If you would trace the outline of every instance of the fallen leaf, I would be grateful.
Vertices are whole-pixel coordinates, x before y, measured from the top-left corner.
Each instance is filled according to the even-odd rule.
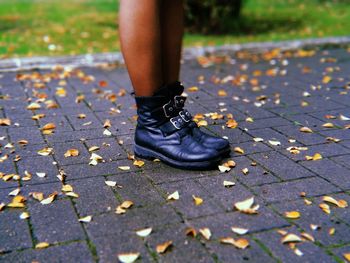
[[[141,253],[126,253],[124,254],[118,254],[118,260],[123,263],[132,263],[134,262],[139,258],[140,254]]]
[[[133,166],[134,165],[138,167],[140,167],[144,166],[145,162],[141,160],[136,160],[133,162]]]
[[[209,228],[203,228],[199,229],[200,234],[207,240],[210,240],[211,236],[211,232]]]
[[[196,237],[197,236],[197,232],[194,228],[190,227],[186,229],[185,234],[188,236]]]
[[[28,111],[29,110],[36,110],[41,108],[40,104],[34,102],[30,104],[27,106]]]
[[[236,202],[234,205],[235,208],[239,211],[245,211],[251,209],[251,208],[254,203],[254,197],[250,197],[252,198],[249,198],[245,200],[240,202]]]
[[[240,235],[244,235],[244,234],[248,233],[249,230],[244,228],[235,227],[231,227],[231,230],[235,233]]]
[[[203,199],[199,197],[197,197],[193,195],[192,196],[192,197],[196,206],[198,206],[202,204],[203,203]]]
[[[113,187],[117,185],[117,182],[113,181],[105,181],[105,184],[109,186]]]
[[[103,158],[95,153],[92,153],[90,158],[91,162],[90,160],[89,165],[95,166],[100,162],[104,159]]]
[[[93,146],[89,148],[88,151],[91,152],[95,151],[100,149],[101,148],[97,146]]]
[[[305,156],[306,160],[311,161],[311,160],[314,161],[323,159],[322,155],[319,153],[317,153],[312,156],[307,156],[309,155]]]
[[[312,129],[311,129],[307,127],[301,127],[300,130],[301,132],[308,133],[313,133]]]
[[[219,165],[218,167],[221,173],[229,172],[231,169],[232,168],[223,165]]]
[[[329,235],[334,235],[335,233],[335,228],[330,228],[328,232]]]
[[[22,212],[19,217],[20,219],[25,220],[23,219],[28,219],[30,216],[28,212]]]
[[[249,169],[248,168],[244,168],[243,167],[242,172],[244,175],[248,175],[249,173]]]
[[[168,195],[167,200],[178,200],[179,198],[179,192],[177,191],[173,192],[172,194]]]
[[[81,222],[88,223],[92,221],[92,216],[90,215],[88,216],[84,216],[86,217],[79,218],[79,222]]]
[[[235,182],[229,181],[224,180],[223,185],[226,187],[231,187],[235,185]]]
[[[245,153],[243,149],[239,147],[235,147],[234,150],[236,153],[243,154]]]
[[[327,75],[323,77],[322,82],[322,83],[327,84],[332,80],[332,77],[331,77]]]
[[[322,210],[323,211],[327,214],[330,214],[331,213],[329,205],[325,204],[326,203],[321,203],[319,206]]]
[[[290,233],[292,234],[288,234],[284,236],[281,240],[281,241],[284,245],[284,243],[299,242],[302,242],[302,239],[298,236],[294,234]]]
[[[73,191],[73,187],[71,185],[67,184],[66,184],[64,185],[63,185],[61,190],[64,192],[72,192]]]
[[[278,141],[270,140],[268,141],[271,145],[275,146],[279,146],[282,144]]]
[[[262,142],[265,140],[263,138],[255,137],[257,138],[253,138],[254,142]]]
[[[106,119],[103,125],[104,128],[109,128],[113,125],[111,125],[111,121],[108,119]]]
[[[17,188],[13,190],[7,195],[12,196],[16,196],[20,193],[21,189],[19,188]]]
[[[156,252],[159,254],[165,253],[172,245],[174,243],[171,241],[167,241],[163,243],[156,246]]]
[[[150,235],[152,231],[152,228],[146,228],[144,229],[143,229],[136,231],[136,234],[141,237],[146,237]]]
[[[315,242],[315,239],[314,238],[311,234],[304,232],[300,234],[302,235],[301,236],[308,240],[312,242]]]
[[[330,196],[325,196],[321,199],[325,202],[331,203],[341,208],[346,208],[348,205],[346,201],[344,200],[339,200],[339,201]]]
[[[74,157],[79,155],[79,150],[77,149],[69,149],[69,151],[68,149],[64,155],[64,157]]]
[[[349,262],[350,262],[350,252],[348,253],[344,253],[343,256],[345,259],[346,260]]]
[[[57,126],[53,123],[48,123],[44,125],[41,129],[42,131],[51,130],[55,129],[56,127]]]
[[[300,218],[300,213],[297,211],[288,211],[290,212],[285,212],[284,214],[286,218],[292,219],[296,219]]]
[[[123,171],[127,171],[130,170],[130,166],[118,166],[118,170],[119,169]]]
[[[334,124],[332,123],[324,123],[322,126],[322,127],[327,128],[334,128]]]
[[[49,243],[45,242],[41,242],[37,244],[36,244],[35,248],[38,249],[43,249],[48,247],[49,245]]]
[[[11,124],[11,120],[7,118],[0,118],[0,126],[10,126]]]
[[[103,135],[107,136],[111,136],[113,134],[107,129],[105,129],[103,133]]]
[[[229,128],[233,129],[237,128],[238,124],[234,119],[230,119],[226,122],[226,126]]]
[[[49,155],[53,152],[53,148],[46,147],[42,149],[37,152],[39,155],[43,156],[47,156]]]
[[[51,204],[55,199],[58,193],[57,192],[53,192],[53,193],[49,195],[46,199],[43,199],[40,203],[43,205]]]

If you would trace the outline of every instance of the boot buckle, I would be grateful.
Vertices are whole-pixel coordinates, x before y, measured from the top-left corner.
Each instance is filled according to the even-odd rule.
[[[170,118],[174,111],[174,106],[171,102],[170,100],[169,102],[163,105],[163,109],[165,117]]]
[[[182,96],[178,96],[177,94],[174,98],[174,103],[176,108],[182,109],[184,106],[186,99],[186,97]]]
[[[183,125],[183,121],[181,117],[180,119],[177,115],[176,117],[171,118],[170,121],[175,128],[177,129],[181,129]]]
[[[191,121],[192,117],[188,110],[185,109],[181,111],[180,110],[179,114],[182,119],[186,122],[187,122]]]

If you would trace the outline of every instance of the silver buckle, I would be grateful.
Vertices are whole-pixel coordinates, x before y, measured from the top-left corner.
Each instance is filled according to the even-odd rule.
[[[181,120],[183,119],[176,117],[178,116],[171,118],[170,121],[176,129],[181,129],[181,124],[178,123],[183,121]]]
[[[176,108],[183,108],[185,103],[185,100],[186,98],[182,96],[176,95],[174,98],[174,103]]]
[[[167,118],[171,116],[171,112],[170,114],[168,114],[168,110],[172,112],[174,109],[172,103],[171,105],[171,101],[169,101],[169,102],[163,105],[163,109],[165,116],[166,118],[167,116]],[[170,106],[168,109],[167,106],[168,106],[170,105]]]
[[[191,121],[191,117],[190,113],[186,110],[182,110],[184,111],[180,111],[179,114],[182,119],[186,122],[187,122]]]

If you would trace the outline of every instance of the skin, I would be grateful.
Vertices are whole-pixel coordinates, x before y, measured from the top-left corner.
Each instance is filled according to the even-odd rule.
[[[184,13],[183,6],[183,0],[121,0],[119,19],[121,48],[127,68],[136,96],[152,96],[157,89],[164,85],[172,83],[179,79],[180,63],[183,32],[184,30],[183,17]]]

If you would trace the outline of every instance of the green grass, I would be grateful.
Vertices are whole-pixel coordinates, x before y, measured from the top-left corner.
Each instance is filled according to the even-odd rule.
[[[105,52],[119,50],[119,45],[117,26],[118,0],[7,0],[0,0],[0,58],[24,56],[80,54]],[[215,45],[263,41],[271,41],[329,36],[339,36],[350,35],[350,6],[348,0],[333,1],[329,0],[242,0],[245,2],[240,21],[232,22],[232,33],[225,35],[206,36],[187,33],[184,40],[185,46],[206,45]]]

